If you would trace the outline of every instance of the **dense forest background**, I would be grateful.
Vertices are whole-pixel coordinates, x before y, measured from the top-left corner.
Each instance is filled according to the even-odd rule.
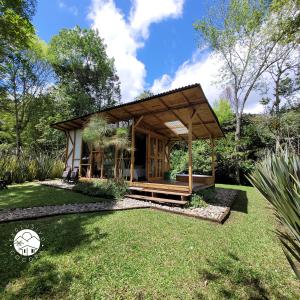
[[[9,172],[12,181],[21,182],[28,180],[59,176],[64,166],[65,135],[49,126],[55,122],[110,107],[120,103],[120,91],[122,84],[119,80],[114,64],[114,59],[107,56],[106,46],[96,30],[77,27],[73,29],[63,29],[47,44],[37,36],[31,21],[36,9],[36,0],[0,0],[0,177],[6,176]],[[225,138],[218,140],[216,146],[216,174],[218,182],[247,183],[246,176],[254,167],[255,162],[264,157],[266,151],[276,151],[282,147],[287,147],[300,154],[299,55],[299,0],[254,1],[232,0],[227,3],[226,10],[215,6],[207,17],[194,23],[194,28],[198,32],[200,45],[204,43],[212,48],[224,63],[220,79],[224,88],[219,99],[209,99],[215,101],[213,107],[224,130]],[[194,171],[208,175],[211,167],[209,143],[200,140],[193,143]],[[187,145],[178,142],[173,149],[171,159],[172,173],[183,172],[187,170]],[[265,108],[263,114],[244,114],[244,107],[253,91],[261,95],[261,102]],[[146,97],[151,92],[145,91],[135,99]],[[221,16],[221,23],[216,19]]]

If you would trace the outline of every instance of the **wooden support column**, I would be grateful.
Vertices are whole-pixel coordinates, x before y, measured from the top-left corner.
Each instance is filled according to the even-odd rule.
[[[68,156],[69,142],[69,137],[67,131],[63,131],[65,132],[66,140],[66,145],[65,160],[65,170],[67,166]]]
[[[117,178],[118,176],[118,154],[119,150],[117,145],[115,145],[115,154],[114,161],[115,159],[114,171],[114,178]],[[119,128],[119,122],[117,122],[117,128]]]
[[[215,145],[214,140],[215,139],[211,138],[211,145],[212,151],[211,156],[211,160],[212,176],[215,184]]]
[[[114,177],[117,178],[118,176],[118,151],[119,151],[117,146],[115,146],[115,160],[114,173]]]
[[[193,172],[192,163],[192,118],[190,118],[188,125],[188,147],[189,163],[188,167],[189,175],[189,190],[191,194],[193,189],[193,185],[192,170]]]
[[[74,167],[75,149],[76,151],[76,129],[73,130],[74,134],[73,146],[72,161],[72,171]]]
[[[134,157],[135,141],[135,121],[133,117],[132,121],[132,125],[131,140],[131,156],[130,173],[130,182],[133,182],[134,172]]]

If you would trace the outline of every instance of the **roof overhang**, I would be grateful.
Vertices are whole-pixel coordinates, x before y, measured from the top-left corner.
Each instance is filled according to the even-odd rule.
[[[61,130],[66,131],[83,128],[92,115],[98,114],[106,118],[109,122],[113,123],[121,121],[125,121],[134,118],[139,118],[143,116],[140,122],[140,126],[145,127],[171,139],[178,140],[186,139],[188,124],[192,115],[192,135],[193,139],[210,138],[219,138],[224,136],[223,132],[216,116],[204,94],[200,84],[195,84],[158,94],[141,100],[123,104],[79,117],[64,121],[52,124],[51,127]]]

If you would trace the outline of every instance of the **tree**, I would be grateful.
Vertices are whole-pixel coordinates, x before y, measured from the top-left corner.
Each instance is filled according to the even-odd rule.
[[[12,49],[16,50],[27,49],[29,46],[35,31],[33,26],[31,23],[31,19],[35,12],[36,2],[35,0],[0,0],[0,58],[3,58]]]
[[[288,13],[287,17],[280,19],[277,25],[281,32],[284,33],[284,42],[286,43],[299,41],[300,18],[299,10],[300,8],[300,1],[298,0],[273,0],[271,4],[271,11],[275,13],[275,14],[278,13],[282,12],[284,13],[292,8],[295,12],[296,13],[291,15],[289,14]]]
[[[57,129],[50,127],[51,124],[68,118],[68,107],[66,107],[66,103],[55,99],[54,89],[52,88],[39,97],[33,99],[30,104],[28,109],[30,112],[30,120],[27,125],[22,134],[23,147],[31,153],[50,153],[64,152],[65,144],[65,134]]]
[[[194,26],[205,42],[214,50],[216,54],[223,63],[223,67],[220,71],[220,77],[224,85],[229,87],[230,95],[236,119],[236,128],[235,132],[236,152],[239,152],[239,145],[241,138],[241,131],[242,119],[245,105],[252,91],[256,89],[258,84],[258,80],[265,71],[280,58],[274,55],[277,46],[285,39],[285,33],[280,30],[277,25],[286,18],[296,14],[294,7],[287,7],[284,12],[270,12],[269,7],[264,1],[231,0],[228,5],[224,1],[223,5],[219,4],[209,16],[198,22]],[[239,182],[239,171],[237,167],[236,177]]]
[[[213,107],[213,109],[216,114],[219,121],[221,125],[232,120],[234,116],[229,100],[220,98],[219,100],[214,102]]]
[[[0,87],[4,92],[3,96],[0,99],[0,108],[14,116],[14,128],[16,147],[16,153],[18,157],[20,154],[22,144],[21,135],[30,120],[31,112],[29,108],[31,103],[45,92],[51,76],[51,69],[45,57],[47,49],[46,44],[36,38],[32,43],[31,49],[18,51],[9,53],[0,64]]]
[[[279,46],[277,50],[283,53],[278,61],[271,66],[267,71],[267,75],[273,80],[273,97],[268,96],[270,83],[263,75],[262,79],[263,83],[262,84],[265,89],[264,94],[268,95],[260,101],[265,106],[267,114],[266,117],[267,124],[272,133],[274,134],[276,142],[276,152],[279,150],[281,141],[284,137],[284,124],[282,124],[282,116],[285,112],[285,105],[284,100],[290,102],[297,94],[300,89],[300,78],[298,46],[294,43],[290,43],[286,45]]]
[[[131,143],[129,137],[129,132],[127,127],[117,127],[114,134],[111,139],[111,143],[115,148],[115,177],[122,177],[122,172],[124,164],[124,151],[130,152],[131,148]]]
[[[107,120],[102,117],[98,115],[94,115],[96,116],[91,117],[86,127],[84,128],[82,137],[84,141],[88,143],[91,152],[94,148],[98,151],[99,151],[101,162],[101,170],[100,177],[103,178],[104,155],[104,151],[111,143],[110,139],[112,134],[112,129],[107,122]]]
[[[144,91],[139,94],[139,95],[135,97],[135,100],[139,100],[150,97],[154,95],[150,90],[144,90]]]
[[[106,53],[106,47],[96,31],[92,29],[82,29],[78,26],[73,29],[62,29],[58,35],[53,37],[50,43],[50,60],[58,79],[58,89],[62,95],[70,98],[73,111],[73,115],[77,116],[96,111],[112,106],[119,102],[120,98],[120,87],[119,80],[114,65],[114,60],[108,57]]]
[[[282,151],[276,155],[274,154],[269,154],[263,162],[258,163],[255,171],[251,174],[250,179],[252,183],[272,206],[275,210],[275,214],[279,222],[282,226],[277,230],[277,234],[282,246],[285,255],[298,278],[300,279],[300,201],[300,158],[295,154]]]

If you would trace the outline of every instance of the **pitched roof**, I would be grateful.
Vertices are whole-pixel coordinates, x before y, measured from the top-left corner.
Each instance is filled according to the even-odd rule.
[[[97,112],[88,114],[83,116],[60,122],[55,123],[50,126],[65,131],[83,127],[92,115],[98,114],[103,116],[111,122],[123,121],[143,116],[141,123],[143,126],[171,139],[183,139],[187,134],[187,125],[193,111],[194,113],[193,122],[193,139],[202,138],[216,138],[223,137],[224,135],[216,116],[204,94],[200,84],[193,84],[148,97],[143,99],[118,105],[113,107],[107,108]]]

